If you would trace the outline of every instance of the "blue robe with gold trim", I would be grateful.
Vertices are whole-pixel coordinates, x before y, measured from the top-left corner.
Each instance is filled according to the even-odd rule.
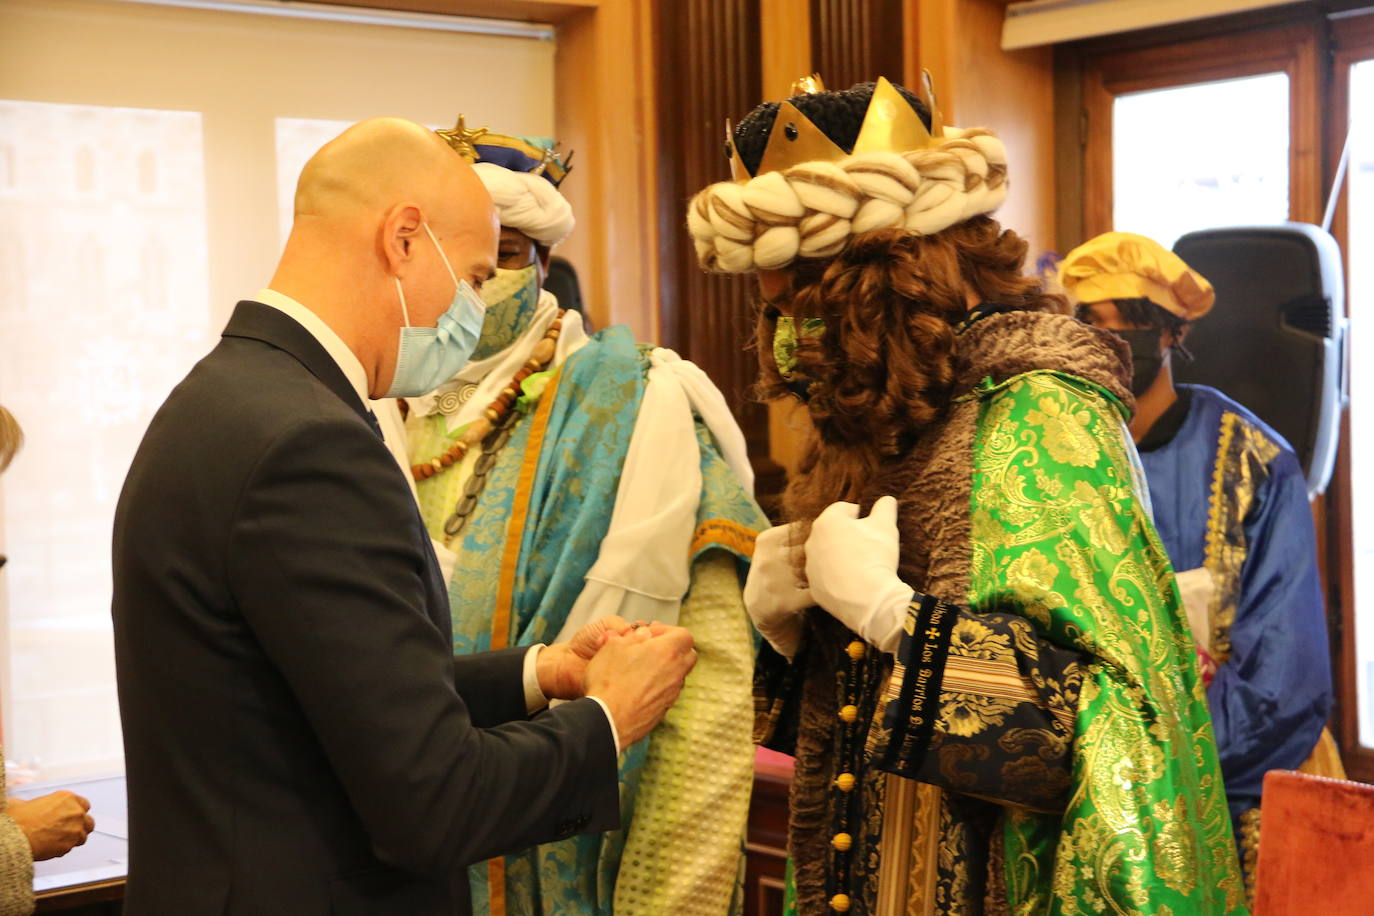
[[[1194,635],[1209,648],[1219,667],[1207,693],[1231,815],[1242,837],[1242,816],[1259,806],[1263,776],[1269,769],[1296,769],[1312,752],[1331,711],[1333,697],[1324,606],[1316,561],[1315,535],[1302,467],[1289,444],[1251,412],[1212,387],[1179,385],[1191,399],[1184,421],[1170,441],[1152,450],[1143,442],[1141,453],[1158,531],[1175,570],[1180,573],[1203,567],[1211,573],[1215,589],[1208,611],[1210,633]]]

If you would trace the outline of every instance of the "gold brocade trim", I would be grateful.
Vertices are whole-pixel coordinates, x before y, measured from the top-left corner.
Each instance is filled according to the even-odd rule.
[[[940,813],[944,803],[944,791],[932,784],[917,782],[917,807],[911,819],[913,826],[911,839],[908,878],[908,900],[906,910],[908,916],[933,916],[939,864]]]
[[[1342,762],[1337,744],[1328,727],[1324,727],[1310,756],[1299,766],[1298,771],[1306,774],[1337,779],[1347,779],[1347,774]]]
[[[918,783],[890,773],[886,777],[887,783],[880,844],[880,857],[876,906],[876,913],[895,913],[903,906],[909,895],[908,886],[910,843],[915,824]]]
[[[866,757],[872,759],[885,753],[891,740],[891,732],[884,727],[887,708],[890,703],[899,700],[906,672],[906,666],[894,655],[892,672],[883,685],[876,700],[874,712],[866,740],[865,753]],[[912,617],[909,611],[906,626],[910,629]]]
[[[1242,568],[1248,549],[1244,523],[1255,501],[1258,488],[1267,479],[1269,463],[1279,454],[1279,447],[1258,429],[1233,412],[1223,412],[1212,479],[1204,565],[1212,573],[1216,586],[1209,611],[1212,633],[1212,655],[1219,666],[1226,661],[1231,653],[1230,628],[1234,622],[1240,590]]]
[[[1246,899],[1248,905],[1253,906],[1255,893],[1256,872],[1258,860],[1261,825],[1261,809],[1253,808],[1242,813],[1239,818],[1240,830],[1239,842]]]
[[[536,472],[561,372],[561,368],[552,376],[536,410],[524,459],[517,482],[506,534],[506,546],[502,560],[492,628],[491,650],[506,648],[510,641],[510,623],[515,575]]]
[[[693,558],[701,551],[712,546],[721,546],[741,556],[752,558],[758,532],[752,529],[728,519],[718,518],[710,518],[700,524],[694,533],[689,553]]]
[[[943,793],[937,786],[888,773],[883,819],[877,902],[874,912],[878,914],[906,914],[910,916],[934,916],[939,844],[939,817]]]

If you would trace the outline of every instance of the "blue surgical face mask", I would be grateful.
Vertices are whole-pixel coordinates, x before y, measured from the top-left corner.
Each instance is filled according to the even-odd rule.
[[[449,308],[439,317],[436,328],[411,326],[404,294],[398,277],[394,277],[405,324],[400,330],[395,370],[391,384],[383,397],[418,397],[431,391],[448,380],[468,362],[478,342],[485,316],[485,307],[481,297],[466,280],[458,280],[427,222],[422,224],[455,285],[455,292]]]

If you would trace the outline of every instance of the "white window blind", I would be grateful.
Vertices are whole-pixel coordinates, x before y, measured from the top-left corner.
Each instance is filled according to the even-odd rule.
[[[25,427],[27,445],[0,481],[0,549],[10,560],[0,573],[0,694],[5,756],[21,765],[21,777],[60,779],[118,770],[122,765],[109,622],[111,520],[119,487],[148,420],[176,381],[212,345],[235,302],[268,283],[282,242],[282,207],[310,145],[332,134],[334,126],[377,115],[399,115],[433,125],[451,125],[461,111],[469,123],[510,133],[549,135],[553,127],[554,44],[545,40],[279,17],[98,0],[0,0],[0,332],[0,399]]]

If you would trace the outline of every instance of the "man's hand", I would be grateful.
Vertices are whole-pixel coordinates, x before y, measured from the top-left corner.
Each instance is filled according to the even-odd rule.
[[[617,615],[609,615],[584,626],[568,642],[549,645],[540,651],[535,665],[541,691],[550,699],[576,699],[585,695],[585,674],[587,663],[597,654],[608,635],[628,633],[632,626]]]
[[[696,655],[691,634],[683,628],[658,625],[637,627],[624,635],[608,635],[600,650],[586,666],[586,693],[602,700],[608,708],[618,733],[621,750],[641,739],[655,727],[677,699],[686,676],[695,665]]]
[[[795,542],[798,527],[794,524],[769,528],[758,535],[743,595],[745,606],[756,628],[776,650],[790,661],[798,649],[802,635],[805,609],[816,603],[809,588],[799,578],[797,560],[803,548],[803,544]]]
[[[87,800],[69,791],[58,791],[30,800],[8,798],[6,811],[19,826],[28,839],[36,862],[62,856],[75,847],[84,844],[89,834],[94,828],[94,820],[88,813],[90,806]]]
[[[835,618],[882,651],[894,653],[900,642],[907,607],[915,594],[897,575],[900,543],[896,522],[897,501],[889,495],[878,499],[868,517],[858,518],[858,505],[840,501],[827,507],[814,522],[806,546],[806,575],[815,601]]]

